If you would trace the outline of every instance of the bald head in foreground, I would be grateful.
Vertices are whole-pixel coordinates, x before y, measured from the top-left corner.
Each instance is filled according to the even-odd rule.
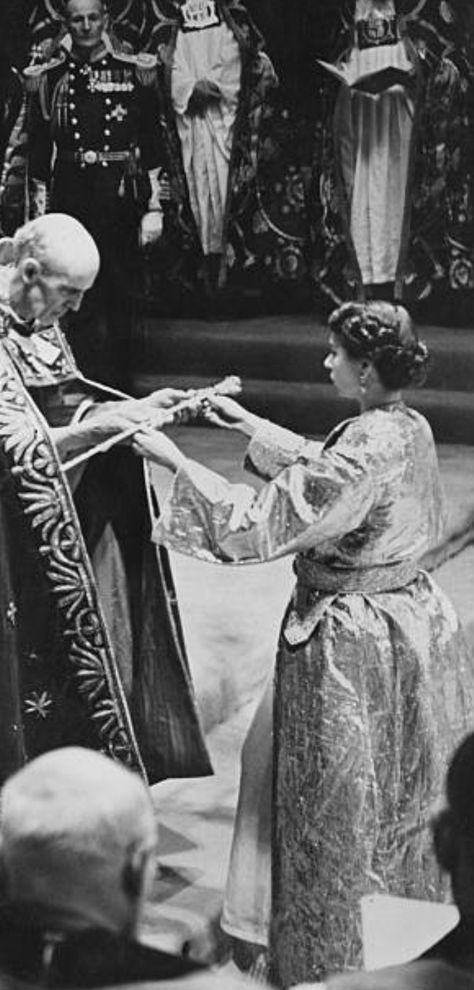
[[[66,748],[49,752],[33,761],[6,782],[2,795],[2,816],[0,853],[5,894],[11,903],[40,907],[43,921],[54,925],[59,918],[62,929],[75,930],[92,925],[135,937],[144,899],[148,893],[154,869],[156,845],[156,826],[149,794],[141,779],[118,764],[90,750],[78,748]]]
[[[63,987],[119,986],[160,983],[163,988],[198,990],[231,990],[242,985],[240,978],[215,973],[187,958],[171,955],[140,943],[137,937],[155,869],[156,827],[150,793],[140,777],[102,755],[90,750],[72,747],[51,751],[28,764],[5,782],[1,797],[0,852],[0,987],[6,979],[26,981],[30,984]]]

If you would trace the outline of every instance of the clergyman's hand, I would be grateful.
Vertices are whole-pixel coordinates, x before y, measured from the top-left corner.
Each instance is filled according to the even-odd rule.
[[[89,450],[98,444],[126,430],[132,425],[132,421],[118,410],[114,411],[108,408],[83,419],[79,422],[63,427],[52,428],[51,432],[61,461],[66,461],[72,456]]]
[[[182,389],[168,387],[157,390],[149,394],[144,401],[151,404],[153,407],[166,409],[174,406],[188,397],[188,392]]]

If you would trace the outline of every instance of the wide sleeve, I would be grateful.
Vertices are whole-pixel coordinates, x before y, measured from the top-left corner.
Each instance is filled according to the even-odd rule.
[[[296,462],[301,455],[313,459],[318,456],[322,449],[322,443],[317,441],[309,441],[300,435],[266,420],[262,420],[252,438],[248,446],[245,459],[245,467],[258,476],[266,480],[272,480],[280,471]]]
[[[153,533],[154,540],[180,552],[216,562],[249,562],[263,561],[306,550],[341,536],[357,528],[370,510],[374,496],[374,485],[370,458],[364,457],[364,451],[343,440],[314,458],[302,455],[295,463],[285,468],[257,494],[251,487],[241,484],[230,484],[220,476],[191,461],[177,473]]]
[[[189,101],[197,81],[197,75],[189,61],[186,57],[182,35],[180,32],[177,38],[174,52],[171,77],[173,106],[176,113],[182,117],[186,113]]]

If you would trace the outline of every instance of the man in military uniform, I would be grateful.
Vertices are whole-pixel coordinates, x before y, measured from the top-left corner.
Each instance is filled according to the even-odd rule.
[[[140,258],[139,243],[152,243],[162,233],[158,175],[161,154],[155,83],[156,61],[153,55],[120,52],[107,33],[107,11],[103,0],[66,0],[64,11],[64,34],[53,55],[44,65],[34,65],[25,71],[26,86],[33,92],[29,125],[29,172],[33,182],[34,214],[50,210],[71,214],[85,225],[98,245],[102,271],[78,319],[71,321],[71,342],[82,369],[92,377],[128,389],[132,362],[132,332],[134,312],[139,293]]]

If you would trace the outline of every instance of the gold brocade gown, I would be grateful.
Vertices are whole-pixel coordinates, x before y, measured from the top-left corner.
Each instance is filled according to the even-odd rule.
[[[433,899],[442,895],[427,828],[432,804],[440,796],[449,754],[474,722],[474,671],[454,608],[418,562],[439,539],[443,528],[443,506],[435,447],[429,425],[418,413],[398,403],[368,411],[336,428],[322,446],[267,423],[256,433],[248,449],[248,462],[269,480],[258,496],[246,485],[234,485],[193,463],[178,473],[154,537],[175,550],[222,562],[260,561],[295,553],[296,586],[281,629],[275,679],[272,886],[270,957],[273,983],[285,987],[361,963],[359,900],[365,894],[379,892]]]

